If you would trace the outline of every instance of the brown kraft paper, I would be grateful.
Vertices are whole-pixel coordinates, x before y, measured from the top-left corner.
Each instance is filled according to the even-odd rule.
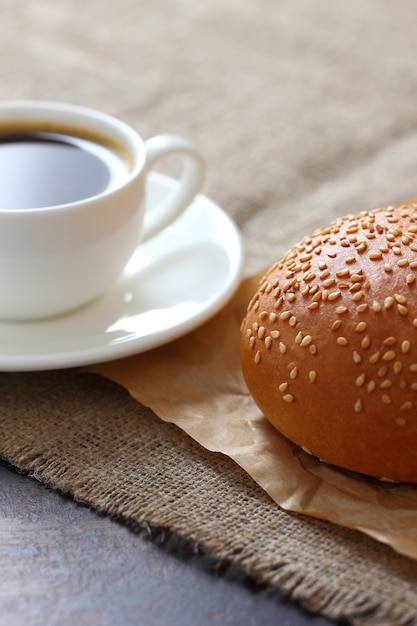
[[[164,421],[174,423],[208,450],[225,454],[241,466],[270,496],[282,509],[324,519],[339,525],[358,530],[390,546],[399,553],[417,559],[417,486],[385,483],[330,466],[309,455],[280,435],[261,414],[248,391],[241,372],[239,351],[240,327],[248,303],[257,288],[261,274],[245,280],[238,291],[226,307],[209,322],[180,339],[151,351],[88,368],[125,387],[134,398],[151,409]]]

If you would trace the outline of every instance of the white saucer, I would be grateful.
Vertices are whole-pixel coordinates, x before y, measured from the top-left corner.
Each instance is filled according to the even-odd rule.
[[[240,282],[242,265],[242,244],[237,228],[226,214],[205,196],[199,195],[182,216],[175,223],[153,239],[138,247],[119,282],[104,296],[93,303],[68,315],[29,323],[0,323],[0,371],[19,371],[53,369],[77,366],[111,360],[152,349],[183,335],[205,322],[223,307],[233,294]],[[157,202],[177,182],[160,174],[153,173],[149,179],[148,191],[150,202]]]

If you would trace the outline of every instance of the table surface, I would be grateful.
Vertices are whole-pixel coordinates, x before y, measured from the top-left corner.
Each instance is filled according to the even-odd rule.
[[[129,528],[40,484],[35,480],[0,462],[0,626],[67,626],[145,625],[149,626],[196,625],[249,626],[278,624],[282,626],[325,626],[333,623],[320,616],[313,615],[281,597],[277,591],[258,586],[240,571],[226,566],[215,572],[207,555],[196,554],[188,547],[160,531],[152,533]]]

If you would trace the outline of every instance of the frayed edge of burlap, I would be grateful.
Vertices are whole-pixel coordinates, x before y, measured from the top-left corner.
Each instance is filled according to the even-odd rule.
[[[337,592],[330,592],[323,583],[304,575],[295,564],[281,560],[267,566],[249,549],[230,543],[226,545],[215,539],[205,536],[204,530],[196,529],[192,537],[189,533],[189,528],[173,517],[168,519],[158,514],[158,524],[152,523],[152,515],[141,502],[136,503],[134,518],[123,513],[124,505],[114,505],[114,498],[117,494],[97,492],[97,485],[89,484],[71,485],[71,489],[66,488],[65,480],[46,478],[53,468],[48,460],[33,457],[29,460],[13,461],[5,457],[0,458],[16,470],[35,479],[44,486],[121,524],[137,534],[143,534],[157,546],[183,560],[192,560],[194,565],[235,582],[282,601],[294,602],[302,611],[323,616],[334,621],[355,626],[417,626],[417,618],[405,606],[393,607],[388,600],[376,603],[367,597],[366,591],[352,595],[341,589]],[[108,506],[97,506],[95,500],[108,500]]]

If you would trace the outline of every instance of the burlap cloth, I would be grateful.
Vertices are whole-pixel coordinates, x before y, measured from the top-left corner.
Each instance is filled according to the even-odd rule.
[[[259,270],[309,231],[336,216],[393,202],[417,194],[417,70],[416,4],[411,0],[401,2],[301,0],[212,0],[206,4],[188,0],[51,1],[3,0],[0,5],[0,98],[30,97],[65,100],[100,108],[133,124],[145,137],[165,130],[181,133],[193,138],[206,156],[209,166],[205,192],[231,214],[242,230],[247,252],[245,274]],[[71,370],[57,372],[0,374],[0,454],[11,463],[32,472],[39,479],[100,510],[131,522],[163,527],[203,547],[217,559],[235,562],[257,579],[278,587],[317,612],[357,624],[417,624],[417,564],[364,535],[311,518],[291,515],[279,509],[239,467],[223,455],[207,452],[179,429],[164,422],[114,384],[98,376]]]

